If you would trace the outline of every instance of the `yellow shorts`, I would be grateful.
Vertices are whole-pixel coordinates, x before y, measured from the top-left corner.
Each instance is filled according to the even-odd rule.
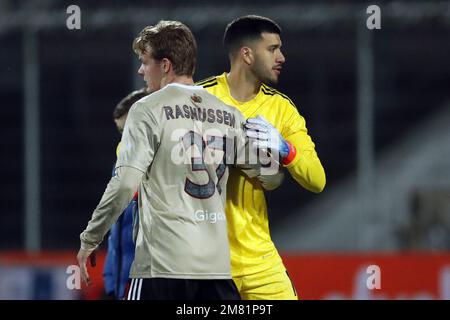
[[[297,293],[295,288],[283,264],[281,263],[274,267],[258,273],[233,278],[236,285],[243,300],[298,300]]]

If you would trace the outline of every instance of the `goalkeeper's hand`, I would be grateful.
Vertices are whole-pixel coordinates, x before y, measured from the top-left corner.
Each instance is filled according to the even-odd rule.
[[[274,127],[262,116],[258,115],[257,117],[247,119],[245,124],[247,137],[251,138],[256,139],[256,146],[260,149],[271,152],[272,156],[276,153],[280,156],[284,164],[286,164],[284,160],[294,152],[295,156],[295,151],[294,147],[284,140],[284,139],[275,127]]]

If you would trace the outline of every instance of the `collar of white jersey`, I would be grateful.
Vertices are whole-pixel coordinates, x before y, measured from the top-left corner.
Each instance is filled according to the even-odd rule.
[[[172,82],[174,83],[170,83],[166,86],[176,86],[188,89],[199,90],[203,90],[203,87],[201,86],[193,85],[189,85],[180,83]]]

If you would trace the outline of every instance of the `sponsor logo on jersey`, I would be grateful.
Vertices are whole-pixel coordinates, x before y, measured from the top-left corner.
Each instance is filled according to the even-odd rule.
[[[195,221],[202,222],[204,221],[207,222],[214,224],[220,221],[225,221],[226,217],[225,213],[221,212],[209,212],[206,210],[196,210],[194,214]]]
[[[190,98],[194,103],[200,103],[202,102],[202,98],[198,95],[194,93]]]

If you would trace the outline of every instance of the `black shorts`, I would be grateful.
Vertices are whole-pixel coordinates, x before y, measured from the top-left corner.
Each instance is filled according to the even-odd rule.
[[[142,279],[130,279],[131,283],[127,295],[127,300],[241,300],[240,296],[234,281],[230,279],[216,280],[173,279],[169,278],[146,278]]]

